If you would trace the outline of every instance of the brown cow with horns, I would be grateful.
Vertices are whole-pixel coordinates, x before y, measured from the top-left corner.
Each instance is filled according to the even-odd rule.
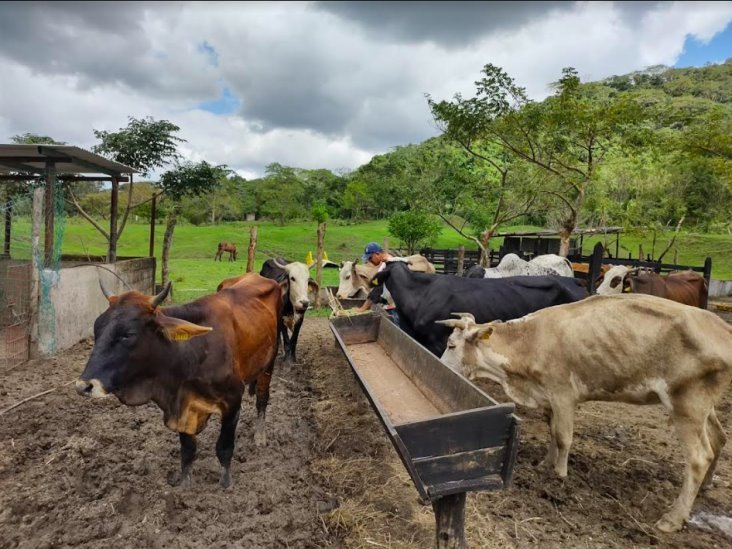
[[[82,396],[103,397],[113,393],[124,405],[135,406],[154,401],[163,410],[165,426],[179,433],[181,448],[181,466],[180,483],[190,485],[190,470],[196,454],[196,436],[204,429],[211,414],[221,415],[221,430],[216,446],[216,453],[222,467],[220,482],[225,488],[230,485],[230,468],[244,387],[248,383],[250,395],[256,391],[257,422],[254,441],[259,447],[266,443],[264,424],[270,383],[277,350],[278,317],[282,302],[280,286],[275,282],[253,273],[245,276],[234,286],[183,305],[163,308],[158,307],[170,290],[170,282],[158,296],[148,296],[134,290],[114,297],[102,287],[110,307],[96,319],[94,326],[95,345],[80,379],[76,381],[76,389]]]

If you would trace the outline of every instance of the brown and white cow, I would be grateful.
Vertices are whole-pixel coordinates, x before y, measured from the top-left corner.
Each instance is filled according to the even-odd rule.
[[[674,272],[662,277],[651,270],[642,268],[631,268],[626,266],[618,265],[608,270],[600,280],[596,291],[597,295],[610,295],[624,293],[632,293],[652,295],[696,307],[705,308],[707,302],[708,288],[706,279],[692,271]]]
[[[216,453],[222,467],[220,482],[223,487],[230,486],[230,468],[244,387],[248,384],[250,394],[256,393],[257,420],[254,439],[259,447],[266,443],[264,425],[271,378],[277,351],[277,328],[282,299],[280,285],[257,274],[248,274],[230,288],[183,305],[163,308],[158,307],[170,290],[170,282],[159,295],[151,297],[133,290],[115,297],[102,288],[109,302],[109,308],[96,319],[94,326],[94,348],[83,372],[76,384],[77,391],[83,396],[102,397],[113,394],[124,404],[135,407],[153,401],[162,409],[165,426],[179,433],[181,448],[181,464],[180,483],[190,485],[190,472],[196,453],[196,435],[203,430],[212,414],[221,415],[221,430],[216,445]]]
[[[664,532],[679,530],[688,517],[699,488],[709,484],[726,437],[713,408],[732,381],[732,328],[713,313],[652,296],[642,295],[592,296],[579,302],[551,307],[505,323],[475,324],[472,315],[461,313],[462,318],[439,321],[454,328],[441,360],[470,379],[484,377],[500,383],[508,397],[521,405],[551,410],[551,442],[545,462],[561,477],[566,477],[568,454],[572,440],[574,408],[581,402],[598,400],[645,404],[662,403],[669,412],[687,458],[686,475],[679,495],[672,507],[655,525]]]

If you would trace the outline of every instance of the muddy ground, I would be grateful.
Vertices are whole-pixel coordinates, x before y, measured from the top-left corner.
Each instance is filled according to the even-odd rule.
[[[77,396],[69,383],[81,372],[92,345],[86,341],[54,358],[34,361],[0,375],[0,410],[49,388],[59,388],[0,415],[0,547],[432,547],[434,533],[432,507],[419,505],[413,485],[334,342],[325,318],[307,319],[299,343],[300,366],[288,371],[277,368],[268,413],[268,447],[256,449],[251,438],[255,405],[249,396],[244,403],[232,468],[233,488],[220,490],[214,446],[219,424],[213,419],[200,438],[192,488],[172,488],[166,480],[178,468],[179,450],[177,436],[163,426],[160,411],[153,405],[127,409],[115,400],[90,401]],[[568,479],[560,481],[535,466],[544,454],[549,437],[541,413],[518,407],[523,423],[513,488],[504,492],[468,494],[466,522],[470,547],[731,547],[732,540],[718,530],[690,524],[680,533],[665,535],[654,531],[653,524],[678,494],[683,472],[682,454],[662,408],[590,403],[578,408]],[[732,442],[720,459],[715,486],[697,498],[693,513],[732,517]],[[732,421],[732,395],[728,392],[717,413],[729,434]],[[498,386],[488,383],[479,385],[501,402],[508,401]]]

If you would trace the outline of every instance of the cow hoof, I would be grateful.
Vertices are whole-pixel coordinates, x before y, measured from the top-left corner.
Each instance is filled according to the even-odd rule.
[[[219,483],[222,488],[226,489],[230,487],[231,487],[231,480],[230,473],[228,469],[223,469],[225,470],[222,470]]]
[[[683,520],[676,519],[669,514],[665,514],[660,520],[656,522],[655,527],[660,531],[665,533],[669,533],[681,530],[683,524]]]
[[[266,446],[266,434],[263,432],[256,431],[254,435],[254,441],[256,446],[261,448],[262,447]]]
[[[176,487],[180,487],[187,488],[191,486],[191,474],[183,475],[179,473],[173,473],[170,477],[168,482],[171,486]]]

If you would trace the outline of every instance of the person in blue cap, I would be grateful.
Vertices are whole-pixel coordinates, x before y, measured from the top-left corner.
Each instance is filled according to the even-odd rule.
[[[387,252],[385,252],[381,246],[376,242],[369,242],[365,248],[364,254],[362,257],[362,261],[367,262],[379,267],[379,271],[383,270],[386,261],[392,258],[393,256]]]
[[[370,263],[375,266],[378,266],[378,272],[380,272],[386,267],[387,261],[393,258],[391,254],[387,252],[376,242],[371,242],[366,245],[362,259],[362,261]],[[369,310],[374,303],[380,304],[384,304],[386,310],[389,314],[394,322],[398,325],[398,318],[395,307],[389,304],[382,296],[384,289],[383,285],[372,289],[363,305],[356,310],[359,312],[364,312]]]

